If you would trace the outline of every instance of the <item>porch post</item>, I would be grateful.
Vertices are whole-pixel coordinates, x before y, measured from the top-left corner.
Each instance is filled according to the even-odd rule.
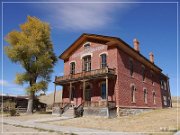
[[[69,103],[71,103],[71,99],[72,87],[72,82],[70,82],[70,86],[69,93]]]
[[[109,112],[108,99],[108,76],[106,76],[106,97],[107,109],[107,117],[109,117]]]
[[[54,83],[54,88],[55,86],[54,92],[54,96],[53,105],[54,107],[55,102],[56,90],[56,83]]]
[[[83,100],[85,103],[85,80],[83,80]]]

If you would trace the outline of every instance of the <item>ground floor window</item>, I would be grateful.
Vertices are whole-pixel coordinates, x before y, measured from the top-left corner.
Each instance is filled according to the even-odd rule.
[[[136,89],[134,85],[132,85],[131,88],[131,102],[134,103],[135,103],[135,93]]]
[[[106,99],[106,83],[104,82],[102,83],[101,84],[101,95],[102,99]]]
[[[144,103],[148,104],[147,103],[147,89],[144,89]]]
[[[75,89],[76,88],[72,87],[71,96],[71,101],[73,101],[75,97]]]
[[[156,94],[157,93],[153,92],[153,103],[156,104]]]
[[[163,96],[163,99],[164,105],[167,105],[167,96]]]

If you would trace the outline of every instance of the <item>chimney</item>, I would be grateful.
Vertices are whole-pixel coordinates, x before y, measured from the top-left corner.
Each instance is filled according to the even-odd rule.
[[[152,52],[149,53],[150,61],[150,62],[154,63],[154,56]]]
[[[135,38],[133,41],[134,45],[134,49],[138,52],[140,51],[139,48],[139,41]]]

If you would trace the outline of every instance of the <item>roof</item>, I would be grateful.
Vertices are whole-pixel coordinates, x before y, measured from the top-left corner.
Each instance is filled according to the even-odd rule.
[[[151,67],[153,69],[160,72],[163,70],[157,66],[148,59],[140,53],[135,50],[131,46],[121,39],[117,37],[108,36],[93,34],[84,33],[62,53],[59,57],[60,58],[64,60],[68,59],[74,51],[75,50],[84,42],[88,41],[101,42],[109,46],[114,46],[121,49],[124,49],[125,52],[129,51],[132,54],[138,58],[138,60],[142,62],[142,63],[146,63],[146,65]]]

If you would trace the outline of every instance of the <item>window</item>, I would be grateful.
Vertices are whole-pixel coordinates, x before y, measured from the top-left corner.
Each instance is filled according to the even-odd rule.
[[[145,81],[145,68],[146,67],[142,66],[142,80]]]
[[[147,103],[147,89],[144,89],[144,103],[148,104]]]
[[[84,43],[84,48],[87,49],[91,48],[90,47],[90,43],[86,43],[85,45]]]
[[[131,102],[134,103],[135,103],[135,93],[136,89],[134,85],[132,85],[131,88]]]
[[[131,60],[129,61],[130,65],[130,75],[133,76],[133,61]]]
[[[153,86],[154,84],[154,74],[152,70],[151,72],[151,82]]]
[[[73,101],[75,97],[75,89],[76,88],[72,87],[71,96],[71,101]]]
[[[164,90],[167,90],[167,86],[165,81],[163,82],[164,84]]]
[[[75,62],[71,62],[70,65],[70,74],[75,74]]]
[[[91,69],[91,56],[89,54],[87,57],[86,55],[83,59],[83,71],[90,71]]]
[[[167,96],[163,96],[163,101],[164,105],[167,105]]]
[[[104,82],[102,83],[101,84],[101,95],[102,99],[106,99],[106,83]]]
[[[161,87],[161,89],[165,89],[164,88],[163,80],[160,81]]]
[[[167,90],[167,85],[165,81],[163,80],[161,80],[161,89],[166,90]]]
[[[153,90],[153,103],[156,104],[156,94]]]
[[[107,65],[107,55],[105,54],[101,54],[101,68],[105,68]]]

